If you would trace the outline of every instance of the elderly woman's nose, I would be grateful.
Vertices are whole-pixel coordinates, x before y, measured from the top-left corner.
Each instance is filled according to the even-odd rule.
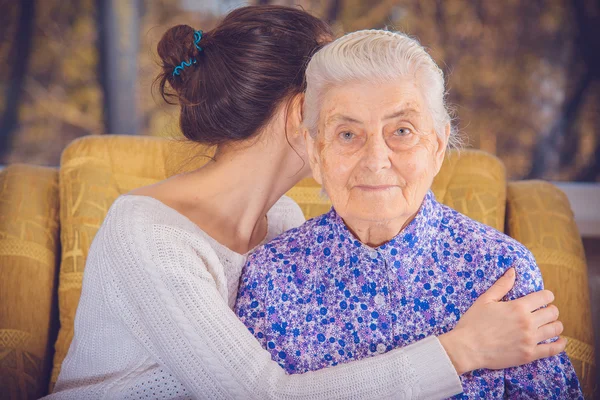
[[[365,167],[373,171],[377,171],[381,169],[388,168],[391,166],[390,155],[390,150],[384,138],[380,135],[374,135],[369,137],[365,145],[363,157],[363,163]]]

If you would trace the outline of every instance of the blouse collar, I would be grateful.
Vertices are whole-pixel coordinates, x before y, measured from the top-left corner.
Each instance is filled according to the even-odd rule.
[[[389,247],[407,247],[411,249],[419,244],[422,245],[429,243],[432,233],[439,225],[441,221],[441,212],[440,205],[436,200],[433,193],[430,189],[426,194],[417,214],[410,223],[389,241],[375,248],[369,246],[359,241],[349,230],[342,218],[337,213],[333,207],[329,214],[330,218],[329,222],[332,226],[335,233],[340,237],[348,237],[356,247],[362,247],[370,252],[384,250]]]

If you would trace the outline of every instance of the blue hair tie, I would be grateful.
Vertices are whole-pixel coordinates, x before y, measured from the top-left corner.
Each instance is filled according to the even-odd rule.
[[[202,30],[198,30],[194,32],[194,44],[196,48],[200,51],[204,51],[203,50],[198,44],[202,38],[203,32]]]
[[[195,59],[190,59],[188,62],[184,61],[179,65],[175,67],[175,68],[173,72],[173,76],[179,76],[181,71],[185,68],[197,63],[197,60]]]
[[[183,71],[185,67],[189,67],[193,64],[197,64],[197,60],[195,58],[191,58],[188,62],[184,61],[179,65],[175,67],[173,72],[173,76],[179,76],[181,72],[182,71]],[[198,30],[194,32],[194,44],[198,51],[203,51],[203,48],[198,45],[200,44],[198,44],[202,38],[203,31],[202,30]]]

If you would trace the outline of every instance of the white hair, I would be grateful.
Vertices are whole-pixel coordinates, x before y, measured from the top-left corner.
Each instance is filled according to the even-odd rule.
[[[445,126],[453,121],[445,101],[445,89],[443,72],[418,41],[402,33],[383,30],[363,30],[348,34],[325,46],[314,55],[308,64],[306,72],[307,87],[304,104],[304,124],[314,138],[317,132],[317,126],[323,93],[332,85],[342,85],[349,82],[372,81],[385,82],[406,76],[413,76],[420,89],[433,121],[435,133],[441,136],[445,135]],[[448,143],[450,147],[455,147],[459,141],[455,132],[452,128]]]

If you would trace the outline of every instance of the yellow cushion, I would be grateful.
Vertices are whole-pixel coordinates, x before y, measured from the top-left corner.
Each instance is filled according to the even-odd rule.
[[[449,151],[440,171],[433,182],[432,189],[438,201],[449,206],[473,219],[488,225],[500,231],[504,231],[504,227],[506,200],[506,174],[504,166],[498,158],[482,151],[476,150]]]
[[[57,315],[55,297],[58,249],[58,171],[55,169],[14,164],[0,172],[0,377],[0,398],[20,399],[41,397],[45,393],[50,369],[52,343],[57,327],[55,319]]]
[[[541,181],[511,182],[508,186],[507,213],[507,233],[530,249],[534,255],[542,274],[546,288],[553,291],[555,295],[555,304],[561,311],[560,318],[565,328],[563,335],[569,340],[566,351],[572,362],[579,378],[586,398],[592,398],[595,383],[596,371],[594,355],[594,340],[592,327],[587,270],[583,246],[566,195],[549,183]]]

